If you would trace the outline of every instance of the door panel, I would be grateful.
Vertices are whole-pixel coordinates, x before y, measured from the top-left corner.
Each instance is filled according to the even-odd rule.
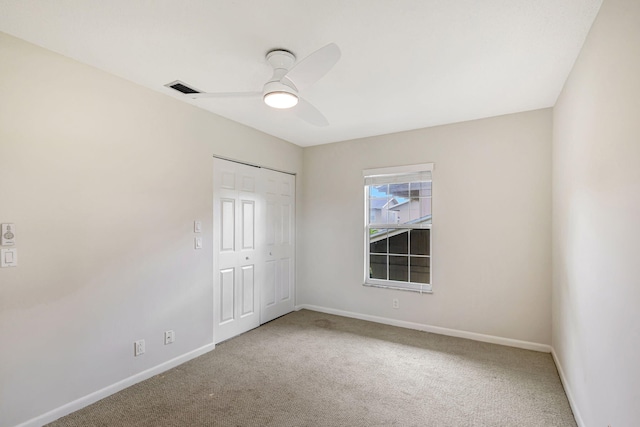
[[[221,173],[221,182],[220,184],[221,188],[231,189],[235,189],[235,180],[236,176],[235,172],[231,172],[223,171]]]
[[[266,203],[266,220],[265,224],[266,228],[266,245],[274,245],[276,242],[276,223],[277,217],[275,213],[276,206],[274,201],[268,199]]]
[[[221,245],[220,250],[224,252],[233,252],[235,248],[235,200],[225,199],[221,199],[221,206],[220,218],[221,224],[220,230],[221,240]]]
[[[234,301],[235,290],[234,269],[225,269],[220,271],[220,314],[220,325],[231,321],[235,318],[234,317],[235,306]]]
[[[260,169],[214,158],[214,269],[220,273],[214,275],[214,297],[220,300],[214,302],[214,340],[216,344],[260,325],[260,280],[262,256],[256,249],[261,243],[260,228],[256,222],[261,215],[259,188],[260,182],[259,177]]]
[[[276,303],[276,266],[276,261],[270,260],[265,263],[265,284],[263,290],[263,306],[267,307],[272,305]]]
[[[262,300],[260,317],[262,324],[292,311],[294,307],[294,237],[295,225],[294,221],[295,185],[295,177],[293,176],[264,169],[266,188],[265,192],[266,206],[266,264],[270,266],[265,279],[264,296]]]
[[[243,175],[242,178],[242,183],[241,190],[247,192],[254,193],[256,190],[256,177],[252,176]]]
[[[280,269],[279,294],[282,301],[287,301],[290,297],[290,282],[289,284],[291,267],[289,258],[285,258],[280,260]]]
[[[292,196],[291,189],[291,182],[282,182],[282,195],[287,196]]]
[[[241,316],[244,317],[248,315],[253,314],[256,307],[255,306],[254,269],[254,265],[242,267],[242,312]]]
[[[255,235],[255,203],[252,201],[242,201],[242,221],[243,225],[242,244],[242,249],[254,249]]]
[[[287,204],[283,204],[281,207],[281,222],[282,220],[281,228],[282,234],[280,243],[283,244],[287,244],[287,245],[291,243],[291,229],[290,222],[291,210],[291,206]]]

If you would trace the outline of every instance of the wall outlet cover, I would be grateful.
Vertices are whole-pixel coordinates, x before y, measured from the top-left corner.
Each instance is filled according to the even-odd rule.
[[[144,340],[139,340],[134,342],[134,356],[139,356],[145,353],[145,340],[143,339]]]

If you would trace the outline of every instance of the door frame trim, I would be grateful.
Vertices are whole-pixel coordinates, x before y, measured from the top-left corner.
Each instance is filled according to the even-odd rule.
[[[214,154],[212,157],[217,158],[223,160],[230,161],[236,163],[241,164],[252,167],[271,170],[277,172],[295,176],[297,176],[297,173],[285,171],[252,163],[244,161],[242,161],[227,157]]]

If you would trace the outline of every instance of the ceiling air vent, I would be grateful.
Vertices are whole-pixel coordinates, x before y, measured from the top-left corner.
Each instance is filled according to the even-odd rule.
[[[183,82],[177,80],[175,81],[167,84],[164,86],[171,88],[184,94],[189,94],[200,93],[202,92],[189,86]]]

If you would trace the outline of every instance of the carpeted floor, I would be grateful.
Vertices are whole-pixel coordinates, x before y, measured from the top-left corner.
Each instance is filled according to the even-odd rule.
[[[574,419],[551,356],[547,354],[416,331],[303,310],[285,316],[219,345],[211,352],[164,373],[142,382],[50,424],[51,427],[78,426],[426,426],[440,427],[485,426],[529,427],[576,426]]]

